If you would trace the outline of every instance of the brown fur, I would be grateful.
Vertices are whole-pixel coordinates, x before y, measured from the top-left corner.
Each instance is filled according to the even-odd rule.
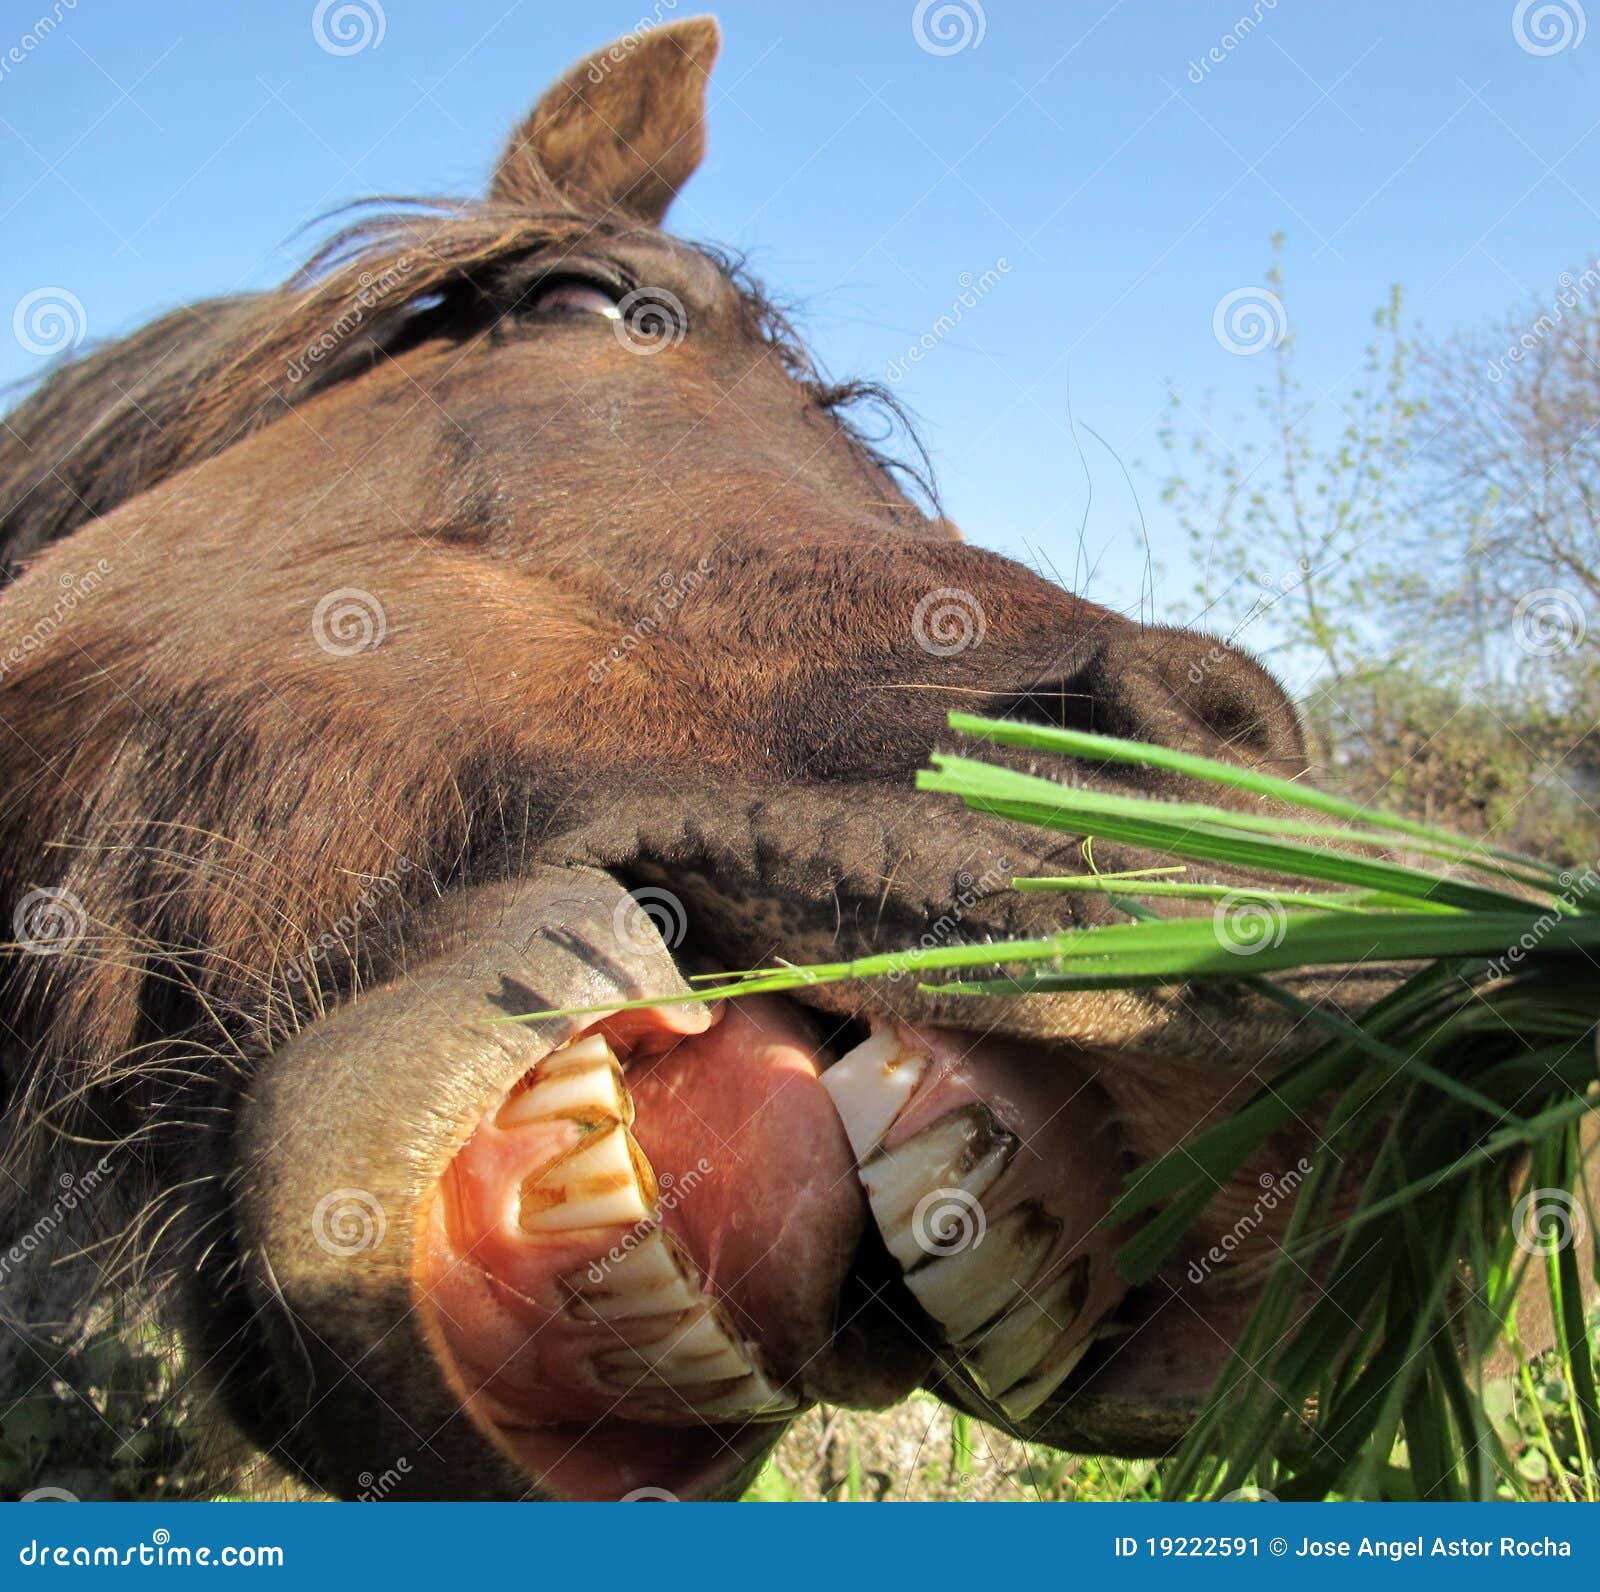
[[[678,22],[568,72],[512,138],[486,204],[420,205],[358,224],[276,293],[189,308],[56,374],[14,412],[0,441],[0,659],[17,649],[0,682],[0,903],[41,887],[70,892],[86,932],[59,955],[8,957],[6,1077],[17,1175],[54,1132],[141,1145],[148,1228],[165,1226],[190,1178],[227,1178],[192,1147],[226,1129],[234,1085],[290,1033],[403,954],[409,910],[465,881],[575,860],[676,880],[735,957],[891,945],[938,919],[974,850],[1018,856],[1016,834],[907,793],[951,706],[984,703],[1298,770],[1304,755],[1293,708],[1250,660],[1188,632],[1141,628],[955,536],[914,501],[840,410],[859,391],[817,381],[780,316],[721,258],[666,238],[654,225],[699,159],[713,25]],[[1027,1020],[1090,1045],[1236,1043],[1241,1064],[1261,1060],[1269,1040],[1256,1014],[1155,997],[1104,995]],[[669,296],[688,317],[681,343],[648,356],[630,351],[601,319],[531,322],[523,312],[545,279],[576,272]],[[912,611],[938,587],[970,593],[986,616],[982,646],[934,657],[916,643]],[[382,605],[382,643],[341,657],[312,632],[319,599],[352,587]],[[1207,1105],[1138,1083],[1121,1106],[1157,1141],[1192,1133]],[[974,937],[1024,924],[1016,900],[999,892],[961,926]],[[289,976],[322,929],[357,921],[307,978]],[[105,576],[63,622],[51,619],[64,588],[102,566]],[[366,914],[362,892],[393,877],[392,907]]]
[[[698,18],[623,40],[574,67],[549,92],[512,137],[495,173],[490,198],[521,210],[542,208],[553,191],[581,197],[604,214],[620,211],[653,225],[659,224],[676,193],[701,162],[705,151],[704,86],[719,49],[719,31],[710,19]]]

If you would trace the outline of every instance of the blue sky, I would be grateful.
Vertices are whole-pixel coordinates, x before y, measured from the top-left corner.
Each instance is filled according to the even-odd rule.
[[[1329,398],[1314,423],[1332,432],[1378,305],[1398,281],[1423,327],[1446,333],[1552,297],[1560,276],[1600,254],[1600,5],[1594,38],[1540,55],[1518,43],[1514,0],[1069,4],[983,4],[953,1],[949,54],[923,48],[911,0],[814,0],[803,6],[722,4],[725,46],[713,89],[709,158],[672,217],[676,231],[746,249],[758,274],[803,308],[803,325],[833,372],[882,377],[986,270],[995,284],[894,386],[921,418],[950,510],[974,541],[1073,571],[1082,540],[1096,567],[1090,595],[1134,609],[1144,573],[1140,510],[1162,569],[1155,600],[1162,618],[1189,618],[1193,605],[1182,543],[1158,497],[1163,458],[1155,436],[1169,379],[1188,401],[1242,414],[1267,361],[1230,353],[1212,332],[1218,300],[1261,282],[1273,232],[1287,233],[1290,317],[1304,376]],[[309,250],[304,227],[337,203],[374,193],[477,193],[507,130],[563,65],[650,17],[692,14],[691,3],[383,0],[381,37],[346,55],[323,49],[313,28],[314,2],[8,0],[0,17],[0,382],[34,375],[44,361],[12,335],[13,307],[45,287],[74,294],[93,337],[113,336],[183,299],[275,283]],[[1588,24],[1575,0],[1551,0],[1572,37]],[[377,0],[346,0],[376,33]],[[24,42],[40,13],[55,25]]]

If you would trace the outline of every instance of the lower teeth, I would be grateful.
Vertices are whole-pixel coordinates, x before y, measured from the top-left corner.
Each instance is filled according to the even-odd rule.
[[[756,1346],[736,1336],[683,1244],[662,1226],[654,1171],[631,1134],[632,1110],[616,1059],[603,1037],[595,1033],[557,1051],[541,1062],[528,1084],[501,1108],[496,1120],[503,1128],[578,1130],[577,1142],[526,1179],[520,1193],[520,1227],[529,1237],[559,1239],[591,1228],[611,1240],[620,1226],[630,1230],[609,1255],[563,1277],[572,1317],[604,1328],[607,1342],[594,1353],[595,1371],[617,1394],[619,1413],[663,1421],[770,1419],[795,1413],[799,1401],[765,1376]]]
[[[633,1318],[648,1319],[670,1314],[676,1316],[700,1303],[698,1277],[692,1261],[666,1230],[655,1227],[616,1260],[572,1274],[565,1280],[575,1296],[573,1310],[579,1315],[613,1323]]]
[[[529,1233],[556,1233],[640,1223],[651,1218],[655,1195],[654,1179],[648,1164],[626,1126],[615,1122],[589,1131],[575,1149],[528,1179],[522,1188],[520,1225]]]

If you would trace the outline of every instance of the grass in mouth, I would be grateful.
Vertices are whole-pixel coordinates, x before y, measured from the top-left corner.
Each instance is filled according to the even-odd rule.
[[[967,757],[935,754],[918,788],[955,795],[975,810],[1083,838],[1091,872],[1015,881],[1018,890],[1104,893],[1130,921],[1014,942],[922,948],[832,964],[712,975],[697,981],[705,996],[718,998],[907,972],[940,976],[939,991],[991,996],[1226,980],[1245,983],[1323,1030],[1321,1046],[1276,1070],[1221,1124],[1130,1176],[1114,1215],[1136,1224],[1117,1261],[1132,1283],[1151,1279],[1215,1192],[1279,1128],[1316,1120],[1320,1147],[1297,1191],[1286,1237],[1251,1321],[1188,1440],[1162,1474],[1166,1497],[1218,1496],[1252,1483],[1284,1499],[1394,1496],[1396,1452],[1407,1458],[1406,1494],[1435,1501],[1492,1498],[1516,1472],[1475,1367],[1501,1338],[1517,1344],[1514,1296],[1532,1271],[1542,1271],[1553,1304],[1563,1436],[1556,1495],[1600,1500],[1600,1396],[1581,1280],[1600,1240],[1589,1217],[1600,1205],[1585,1181],[1583,1128],[1600,1107],[1595,1035],[1600,1016],[1600,872],[1577,873],[1285,780],[1148,744],[951,714],[951,728],[977,740],[1068,758],[1169,770],[1271,801],[1273,813],[1083,789]],[[1356,1021],[1303,1001],[1267,975],[1374,962],[1415,965],[1415,971]],[[1114,876],[1091,871],[1093,839],[1133,844],[1174,859],[1173,866]],[[1207,864],[1254,870],[1288,884],[1227,887],[1204,877]],[[1341,1167],[1371,1167],[1354,1207],[1334,1211]],[[1212,902],[1211,914],[1162,917],[1163,901]]]

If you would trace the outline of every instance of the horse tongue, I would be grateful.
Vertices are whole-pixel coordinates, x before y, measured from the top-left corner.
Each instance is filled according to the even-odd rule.
[[[857,1160],[875,1223],[911,1291],[937,1326],[949,1352],[999,1410],[1015,1420],[1031,1413],[1065,1379],[1126,1290],[1111,1261],[1122,1235],[1106,1221],[1124,1171],[1104,1098],[1065,1054],[955,1031],[887,1025],[836,1063],[823,1076]]]
[[[661,1222],[696,1257],[730,1313],[778,1377],[814,1397],[831,1397],[839,1304],[866,1225],[866,1204],[843,1128],[820,1081],[821,1040],[803,1009],[772,998],[754,998],[727,1005],[717,1026],[679,1042],[664,1054],[631,1063],[626,1076],[636,1111],[635,1133],[660,1183]],[[917,1383],[913,1373],[882,1395],[890,1403]],[[854,1364],[840,1381],[868,1375]]]

